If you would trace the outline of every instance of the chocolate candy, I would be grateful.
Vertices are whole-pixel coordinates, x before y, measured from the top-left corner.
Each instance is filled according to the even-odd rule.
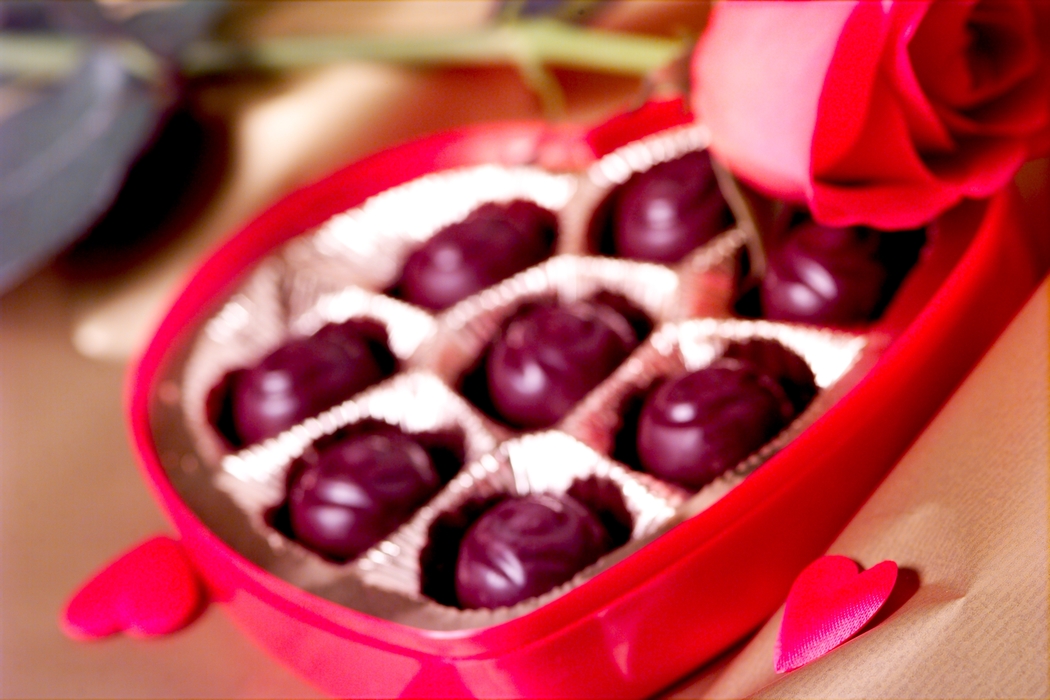
[[[539,262],[550,255],[556,223],[554,215],[531,202],[515,201],[505,205],[487,204],[476,210],[466,219],[441,230],[408,257],[395,292],[408,302],[434,310],[444,309],[472,294]]]
[[[532,494],[503,501],[482,515],[468,530],[461,544],[456,567],[455,584],[459,604],[465,608],[493,608],[512,605],[543,593],[568,580],[607,551],[609,547],[609,536],[597,518],[586,508],[570,496],[546,494]]]
[[[656,165],[648,171],[634,175],[619,191],[613,210],[613,242],[615,254],[622,257],[647,261],[670,263],[678,262],[688,253],[723,231],[731,221],[731,215],[718,187],[708,153],[703,151],[688,154],[674,160]]]
[[[665,383],[647,397],[640,414],[637,438],[637,452],[643,468],[658,477],[691,490],[698,489],[747,457],[775,436],[795,414],[795,408],[779,383],[751,363],[729,358],[720,358],[704,368]]]
[[[793,404],[796,414],[805,409],[817,393],[817,388],[813,372],[805,360],[775,340],[760,338],[753,338],[745,341],[730,343],[723,354],[723,357],[749,362],[757,368],[779,383]]]
[[[845,325],[860,323],[871,319],[879,306],[888,277],[887,268],[879,258],[880,232],[865,229],[822,226],[811,221],[805,221],[789,231],[784,239],[768,252],[768,267],[760,288],[760,301],[763,315],[768,319],[818,324]]]
[[[356,557],[391,533],[439,490],[440,481],[428,454],[419,444],[407,436],[391,430],[357,434],[331,445],[312,458],[290,486],[287,503],[293,538],[308,548],[331,560],[345,561]]]
[[[500,416],[510,424],[524,428],[548,427],[558,421],[585,395],[611,373],[628,355],[637,343],[635,334],[623,316],[604,304],[584,302],[562,305],[543,304],[525,307],[512,319],[489,352],[486,368],[489,396]]]
[[[292,426],[337,404],[382,379],[384,372],[367,338],[351,323],[325,326],[313,336],[294,339],[284,344],[251,368],[231,375],[229,388],[233,428],[242,444],[252,444],[275,435]]]

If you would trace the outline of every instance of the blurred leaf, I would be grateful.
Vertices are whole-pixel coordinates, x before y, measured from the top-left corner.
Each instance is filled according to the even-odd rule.
[[[222,121],[202,120],[192,103],[180,103],[173,106],[148,149],[138,157],[128,171],[124,185],[103,217],[57,257],[57,269],[64,278],[75,280],[101,280],[127,273],[171,243],[191,220],[197,218],[211,199],[227,169],[228,144]]]
[[[7,31],[37,31],[49,28],[48,13],[48,4],[40,2],[27,2],[23,0],[0,3],[0,29]]]
[[[15,32],[39,32],[44,31],[73,33],[84,36],[101,37],[129,36],[141,42],[152,51],[170,58],[192,41],[206,36],[228,7],[226,0],[185,0],[181,2],[108,2],[104,4],[91,2],[69,2],[65,0],[3,0],[0,4],[0,29]]]
[[[156,133],[177,98],[175,74],[158,60],[157,55],[173,57],[188,43],[208,33],[227,4],[218,0],[200,0],[193,2],[163,3],[0,2],[0,42],[35,41],[42,58],[73,48],[69,68],[77,67],[72,75],[58,74],[59,83],[35,86],[36,94],[25,100],[27,106],[0,121],[0,292],[11,286],[92,226],[116,199],[128,171]]]
[[[123,28],[155,52],[165,57],[174,58],[189,43],[208,34],[216,22],[227,9],[228,3],[223,0],[189,0],[179,3],[164,3],[146,4],[144,9],[125,18],[121,23]],[[139,5],[142,3],[126,3],[130,5]]]
[[[130,76],[116,53],[102,44],[88,53],[76,74],[60,86],[55,87],[31,105],[0,123],[0,290],[9,287],[83,231],[103,213],[117,194],[127,169],[154,130],[169,100],[163,92]]]
[[[99,34],[100,32],[113,31],[114,27],[108,22],[95,4],[90,2],[58,2],[54,0],[6,0],[0,3],[0,27],[6,31],[27,32],[56,31]]]
[[[598,13],[606,5],[610,4],[610,0],[501,0],[497,7],[497,16],[506,19],[524,17],[539,17],[543,16],[557,19],[568,22],[585,23]]]

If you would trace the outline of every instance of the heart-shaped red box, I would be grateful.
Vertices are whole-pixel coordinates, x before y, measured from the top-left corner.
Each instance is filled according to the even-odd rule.
[[[429,631],[373,617],[315,596],[258,567],[203,524],[165,467],[163,430],[173,418],[163,399],[166,373],[189,336],[254,265],[280,245],[378,193],[433,172],[486,163],[514,165],[602,155],[643,136],[684,122],[680,105],[663,104],[622,115],[587,133],[568,133],[537,123],[488,125],[443,133],[377,153],[281,200],[227,242],[200,267],[164,319],[130,378],[129,424],[146,479],[180,535],[180,544],[213,601],[219,602],[261,646],[321,688],[339,696],[646,696],[670,685],[754,629],[781,604],[796,574],[821,554],[1035,288],[1039,276],[1014,193],[1009,188],[988,201],[965,203],[942,217],[922,259],[873,330],[891,344],[855,386],[797,438],[716,503],[564,595],[520,617],[486,628],[445,632]]]

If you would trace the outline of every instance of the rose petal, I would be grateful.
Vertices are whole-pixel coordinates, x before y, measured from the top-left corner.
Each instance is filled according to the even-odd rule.
[[[1028,152],[1027,144],[1022,140],[979,137],[967,140],[960,153],[938,158],[930,158],[927,162],[931,173],[946,186],[957,189],[961,197],[981,198],[989,196],[1006,184],[1025,160]]]
[[[971,89],[971,74],[967,54],[971,38],[966,24],[976,0],[967,0],[960,2],[947,2],[928,4],[922,22],[914,28],[914,33],[909,42],[909,57],[925,94],[934,102],[954,104],[965,100]]]
[[[921,152],[950,152],[957,144],[935,108],[927,98],[913,68],[909,47],[910,41],[928,8],[926,4],[908,3],[894,6],[891,16],[891,32],[894,38],[883,58],[882,66],[895,88],[904,97],[900,102],[917,150]]]
[[[1026,3],[998,0],[994,3],[952,2],[934,3],[921,24],[917,28],[909,49],[916,73],[926,95],[934,102],[958,110],[969,109],[996,98],[1030,76],[1038,67],[1040,56],[1032,30],[1032,16]]]
[[[950,30],[937,37],[946,42],[953,26],[961,32],[969,4],[950,2],[950,9],[913,3],[895,3],[887,18],[874,3],[857,9],[848,19],[826,79],[813,140],[813,189],[809,203],[815,219],[830,225],[866,224],[880,228],[897,228],[921,225],[964,197],[986,197],[1006,183],[1023,161],[1027,150],[1026,136],[1050,122],[1050,101],[1035,77],[1021,83],[986,106],[965,114],[933,102],[935,118],[931,119],[930,102],[918,86],[918,74],[911,76],[903,56],[915,44],[901,41],[913,31],[945,22]],[[863,49],[875,45],[883,31],[889,31],[881,72],[876,72],[866,93],[854,84],[860,76],[868,75],[872,53]]]
[[[862,224],[885,230],[902,230],[919,227],[928,223],[932,212],[941,212],[958,202],[963,195],[956,189],[947,187],[931,177],[922,181],[905,181],[886,183],[866,183],[855,185],[847,185],[816,183],[814,187],[814,218],[834,226]],[[819,218],[816,211],[819,207]]]
[[[1044,2],[1038,2],[1031,7],[1037,44],[1040,48],[1040,61],[1044,69],[1044,79],[1050,82],[1050,76],[1045,74],[1049,72],[1046,68],[1050,62],[1050,3]],[[1030,157],[1039,157],[1050,154],[1050,117],[1048,119],[1047,125],[1032,136],[1029,141]],[[1050,93],[1050,88],[1044,87],[1042,92],[1046,94]]]
[[[952,132],[961,135],[1003,136],[1022,139],[1044,127],[1050,120],[1050,96],[1046,72],[1039,72],[1004,95],[976,109],[960,112],[945,110],[942,114],[942,118]]]
[[[890,18],[879,3],[862,3],[854,9],[843,26],[833,59],[828,68],[819,102],[812,145],[812,160],[811,173],[815,180],[819,174],[835,168],[836,164],[848,159],[862,138],[872,140],[866,131],[870,125],[869,113],[878,77],[882,50],[888,38]]]
[[[778,674],[800,667],[824,655],[858,633],[889,599],[898,577],[898,565],[890,560],[884,561],[861,573],[854,561],[839,555],[829,555],[816,560],[803,571],[793,584],[785,602],[784,611],[774,650],[774,666]]]
[[[741,177],[768,194],[807,203],[818,222],[834,225],[864,224],[884,229],[919,227],[964,197],[984,197],[1007,182],[1027,155],[1050,152],[1050,3],[1019,0],[917,0],[913,2],[843,2],[748,3],[729,0],[717,6],[694,60],[694,106],[711,131],[714,153]]]
[[[799,200],[810,194],[810,149],[823,80],[833,56],[841,30],[857,3],[770,2],[766,3],[724,3],[714,6],[709,25],[694,55],[693,72],[697,113],[712,131],[712,151],[737,174],[775,196]]]
[[[903,180],[921,178],[926,174],[926,168],[911,141],[908,125],[893,88],[881,74],[872,80],[871,97],[867,109],[861,113],[863,120],[855,133],[844,133],[838,122],[837,100],[833,98],[822,102],[814,140],[813,177],[815,181],[837,181],[855,183],[877,180]]]
[[[881,75],[873,81],[872,98],[865,116],[867,121],[861,128],[864,138],[854,139],[850,150],[833,163],[815,158],[813,195],[809,203],[814,219],[832,226],[863,224],[887,230],[910,228],[925,224],[939,212],[958,201],[962,195],[956,188],[946,188],[930,171],[911,143],[907,122],[887,78]],[[820,153],[826,138],[834,138],[834,128],[822,128],[819,121],[814,140],[814,153]]]

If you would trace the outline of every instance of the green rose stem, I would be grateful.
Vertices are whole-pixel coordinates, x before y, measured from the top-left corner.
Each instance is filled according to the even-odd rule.
[[[242,41],[204,41],[191,44],[179,58],[179,69],[189,77],[241,71],[280,71],[354,60],[384,61],[409,64],[480,65],[509,64],[515,66],[528,86],[538,94],[547,115],[561,115],[565,101],[557,81],[549,70],[551,66],[632,76],[649,76],[689,50],[689,40],[622,33],[572,25],[546,18],[516,20],[465,32],[436,36],[341,36],[281,37]],[[20,36],[0,36],[0,76],[56,78],[71,72],[86,44],[77,38],[50,35]],[[130,40],[114,41],[132,72],[147,79],[159,68],[140,55],[144,49]]]

